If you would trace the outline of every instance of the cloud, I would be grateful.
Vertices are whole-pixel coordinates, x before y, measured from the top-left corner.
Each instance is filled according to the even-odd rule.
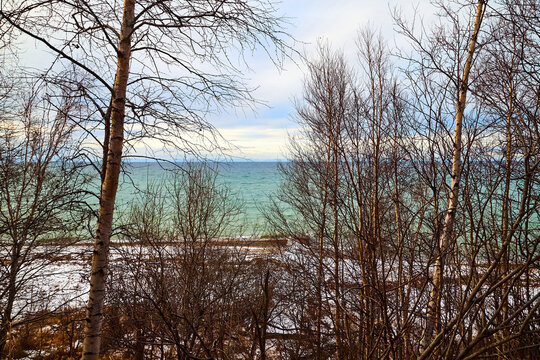
[[[290,134],[295,134],[298,130],[297,128],[273,128],[262,125],[256,126],[244,126],[232,128],[217,128],[223,136],[231,142],[231,144],[239,149],[233,153],[234,156],[258,160],[274,160],[286,158],[287,146],[287,142]]]
[[[432,8],[428,5],[430,0],[418,0],[412,3],[398,0],[381,1],[365,0],[290,0],[281,2],[278,12],[288,19],[290,25],[285,30],[291,34],[299,42],[295,48],[309,59],[316,56],[317,41],[327,41],[333,48],[342,50],[353,65],[356,58],[356,47],[355,43],[358,32],[363,27],[370,26],[376,31],[380,31],[389,44],[394,42],[393,22],[391,11],[394,7],[402,8],[404,17],[411,19],[414,13],[416,5],[421,15],[429,14]],[[254,93],[255,97],[264,101],[270,109],[259,108],[259,112],[269,119],[275,118],[265,115],[271,112],[276,113],[275,117],[289,118],[293,111],[292,100],[301,95],[303,81],[306,71],[306,66],[299,57],[284,62],[284,69],[278,69],[268,58],[264,51],[259,50],[247,59],[251,70],[246,69],[250,86],[257,89]],[[241,121],[239,116],[234,122]]]
[[[221,133],[223,137],[243,150],[243,156],[260,159],[281,158],[286,153],[287,132],[297,126],[290,120],[294,111],[292,100],[301,95],[303,81],[306,68],[299,56],[284,60],[283,69],[277,68],[262,48],[245,55],[245,59],[249,66],[244,75],[248,79],[248,86],[257,89],[253,94],[255,98],[264,102],[268,107],[260,106],[255,113],[244,109],[230,109],[207,118]],[[293,45],[295,49],[309,58],[315,55],[318,41],[328,41],[334,49],[342,49],[350,60],[354,61],[356,49],[355,42],[359,28],[370,26],[380,31],[390,44],[394,41],[393,22],[390,10],[395,6],[402,7],[404,16],[410,19],[416,5],[422,15],[432,13],[432,7],[428,6],[429,0],[416,0],[412,3],[408,1],[398,0],[284,0],[277,4],[277,13],[282,15],[289,22],[284,27],[283,31],[290,34],[299,42]],[[32,66],[45,67],[50,64],[50,56],[35,56],[43,51],[43,47],[37,45],[31,40],[27,39],[22,45],[27,51],[23,58]],[[158,147],[150,141],[142,145],[138,144],[137,151],[143,151],[148,147]],[[235,54],[230,54],[231,59],[236,58]],[[238,59],[243,57],[238,53]]]

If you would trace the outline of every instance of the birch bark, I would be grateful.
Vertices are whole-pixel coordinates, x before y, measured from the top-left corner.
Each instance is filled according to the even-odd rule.
[[[440,320],[441,312],[441,295],[443,283],[444,266],[444,262],[449,245],[454,237],[454,226],[459,198],[459,191],[462,169],[461,161],[462,149],[462,127],[468,89],[468,81],[474,55],[476,50],[477,40],[485,9],[487,0],[479,0],[477,5],[475,19],[461,81],[459,84],[459,93],[456,108],[455,133],[454,137],[450,192],[447,209],[442,232],[439,241],[439,251],[435,262],[432,283],[432,288],[430,293],[425,325],[420,346],[420,353],[424,352],[433,339],[434,332],[436,325]]]
[[[109,250],[115,200],[118,184],[122,154],[124,131],[125,103],[131,53],[131,38],[134,24],[135,0],[124,0],[123,17],[118,48],[116,76],[112,94],[112,106],[109,143],[105,175],[102,183],[97,228],[94,241],[89,297],[87,307],[87,314],[85,328],[85,336],[83,344],[82,359],[87,360],[99,359],[104,307],[105,286],[108,270]]]

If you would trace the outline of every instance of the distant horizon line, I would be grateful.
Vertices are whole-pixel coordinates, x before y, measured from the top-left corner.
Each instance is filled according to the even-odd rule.
[[[220,159],[222,160],[202,159],[196,159],[188,160],[190,159],[182,160],[160,159],[155,159],[147,158],[149,159],[135,158],[122,158],[122,162],[137,163],[167,162],[174,163],[197,162],[225,163],[245,163],[264,162],[268,163],[273,162],[290,162],[290,160],[284,158],[280,159],[236,159],[226,160]]]

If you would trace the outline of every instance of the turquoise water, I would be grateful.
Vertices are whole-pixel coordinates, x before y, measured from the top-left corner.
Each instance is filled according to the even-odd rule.
[[[270,204],[270,196],[277,193],[283,177],[278,170],[278,162],[231,162],[217,164],[217,179],[217,183],[228,187],[233,197],[243,203],[241,216],[233,226],[242,226],[241,235],[263,234],[267,232],[261,210],[267,208]],[[153,162],[147,163],[131,163],[126,169],[126,173],[121,176],[117,197],[117,210],[122,214],[129,206],[134,201],[144,192],[148,184],[159,186],[166,183],[167,179],[170,179],[171,172],[167,170],[173,167],[172,165],[163,165]]]

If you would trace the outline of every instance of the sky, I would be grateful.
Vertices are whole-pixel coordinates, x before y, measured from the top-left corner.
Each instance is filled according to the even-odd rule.
[[[224,137],[239,149],[232,152],[233,157],[264,161],[281,160],[287,158],[287,136],[297,133],[298,127],[294,120],[293,100],[301,95],[305,67],[297,57],[296,64],[290,60],[285,62],[283,70],[277,69],[263,52],[258,52],[248,61],[251,68],[246,74],[252,87],[258,87],[253,96],[265,102],[265,106],[258,106],[255,112],[237,113],[233,111],[216,115],[211,121]],[[429,16],[431,9],[427,0],[408,1],[400,0],[283,0],[278,6],[278,12],[288,19],[289,24],[286,29],[298,42],[297,49],[309,59],[314,56],[318,41],[328,42],[335,49],[343,51],[349,60],[354,61],[355,51],[355,40],[359,30],[367,26],[381,33],[390,46],[399,45],[400,39],[394,36],[394,27],[391,10],[397,6],[407,18],[413,17],[415,7],[422,16]]]
[[[252,96],[265,104],[252,109],[227,109],[215,113],[206,118],[233,147],[228,153],[235,160],[273,161],[287,159],[287,141],[289,136],[298,132],[298,126],[294,121],[294,112],[293,101],[301,96],[306,67],[298,55],[285,61],[282,68],[278,69],[261,48],[253,53],[244,55],[249,67],[243,75],[248,81],[248,87],[256,89]],[[401,46],[399,38],[395,36],[392,10],[398,7],[405,18],[411,20],[415,12],[428,19],[433,11],[427,0],[283,0],[276,4],[277,14],[286,20],[284,31],[292,36],[296,41],[293,47],[308,59],[315,57],[318,42],[327,42],[334,50],[342,50],[353,66],[356,52],[355,42],[359,30],[366,27],[380,32],[390,47]],[[50,63],[47,56],[36,55],[35,45],[28,42],[23,45],[27,51],[25,56],[31,67],[35,63]]]

